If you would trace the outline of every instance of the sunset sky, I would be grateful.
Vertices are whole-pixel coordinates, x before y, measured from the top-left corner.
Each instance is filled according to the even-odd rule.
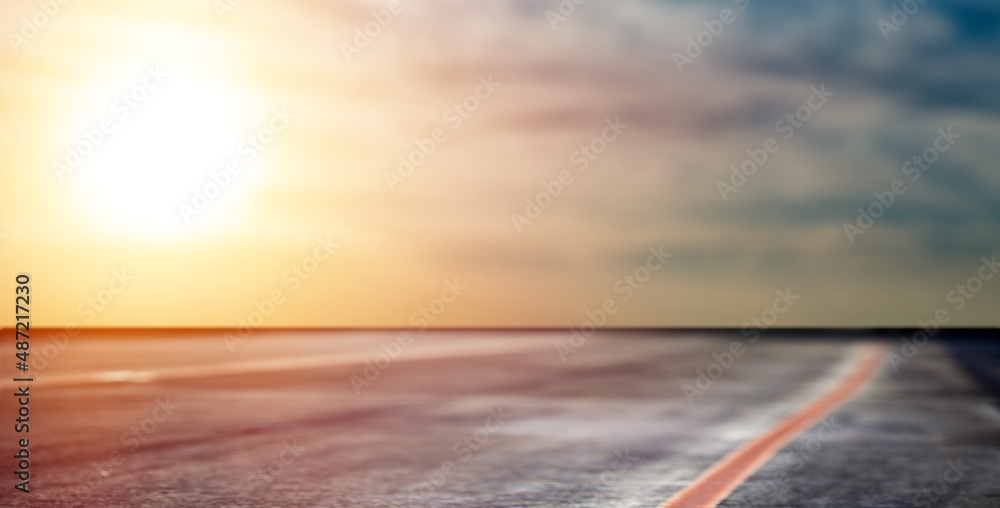
[[[913,326],[945,307],[956,325],[1000,326],[1000,278],[988,280],[959,307],[954,291],[1000,253],[1000,5],[985,1],[929,2],[894,28],[890,1],[713,1],[589,1],[560,14],[558,1],[271,1],[179,0],[164,2],[77,0],[48,15],[34,0],[0,5],[0,168],[0,267],[12,301],[15,273],[31,273],[33,323],[37,326],[236,326],[281,292],[261,326],[413,326],[437,297],[433,326],[577,326],[609,299],[617,306],[607,324],[615,326],[741,326],[773,305],[779,291],[798,296],[774,326]],[[848,234],[878,194],[894,196],[891,206],[864,233]],[[768,153],[752,176],[734,179],[732,166]],[[906,162],[922,154],[936,155],[925,170]]]

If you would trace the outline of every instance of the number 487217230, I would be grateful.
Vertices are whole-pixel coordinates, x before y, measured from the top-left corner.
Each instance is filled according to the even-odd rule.
[[[18,274],[15,279],[17,284],[15,289],[16,319],[15,330],[17,339],[15,343],[17,351],[16,355],[19,361],[26,363],[29,354],[30,342],[30,276],[26,274]]]

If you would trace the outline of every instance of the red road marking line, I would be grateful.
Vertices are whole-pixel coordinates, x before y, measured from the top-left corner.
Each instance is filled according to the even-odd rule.
[[[712,466],[686,487],[662,504],[660,508],[714,507],[725,498],[788,443],[858,393],[877,372],[886,348],[879,344],[864,344],[859,352],[855,367],[834,389],[787,417],[764,433],[737,448]]]

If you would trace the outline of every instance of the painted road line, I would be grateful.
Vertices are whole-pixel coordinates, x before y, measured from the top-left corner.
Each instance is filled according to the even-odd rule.
[[[689,485],[662,504],[659,508],[674,508],[715,507],[750,476],[767,462],[782,448],[796,437],[852,398],[868,383],[878,370],[885,351],[884,344],[861,344],[857,352],[854,369],[832,390],[781,421],[762,434],[731,452],[703,473]]]

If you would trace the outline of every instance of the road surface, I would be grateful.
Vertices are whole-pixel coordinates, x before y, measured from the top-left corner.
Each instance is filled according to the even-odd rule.
[[[940,342],[904,351],[898,337],[763,337],[754,343],[741,334],[602,331],[582,342],[561,331],[476,332],[316,331],[259,331],[240,341],[216,331],[183,332],[95,331],[53,343],[43,331],[34,333],[30,392],[30,494],[15,491],[17,401],[12,333],[5,329],[0,369],[5,395],[2,399],[0,507],[420,507],[549,507],[770,506],[1000,506],[1000,413],[997,396]],[[966,358],[982,358],[975,343],[963,350]]]

